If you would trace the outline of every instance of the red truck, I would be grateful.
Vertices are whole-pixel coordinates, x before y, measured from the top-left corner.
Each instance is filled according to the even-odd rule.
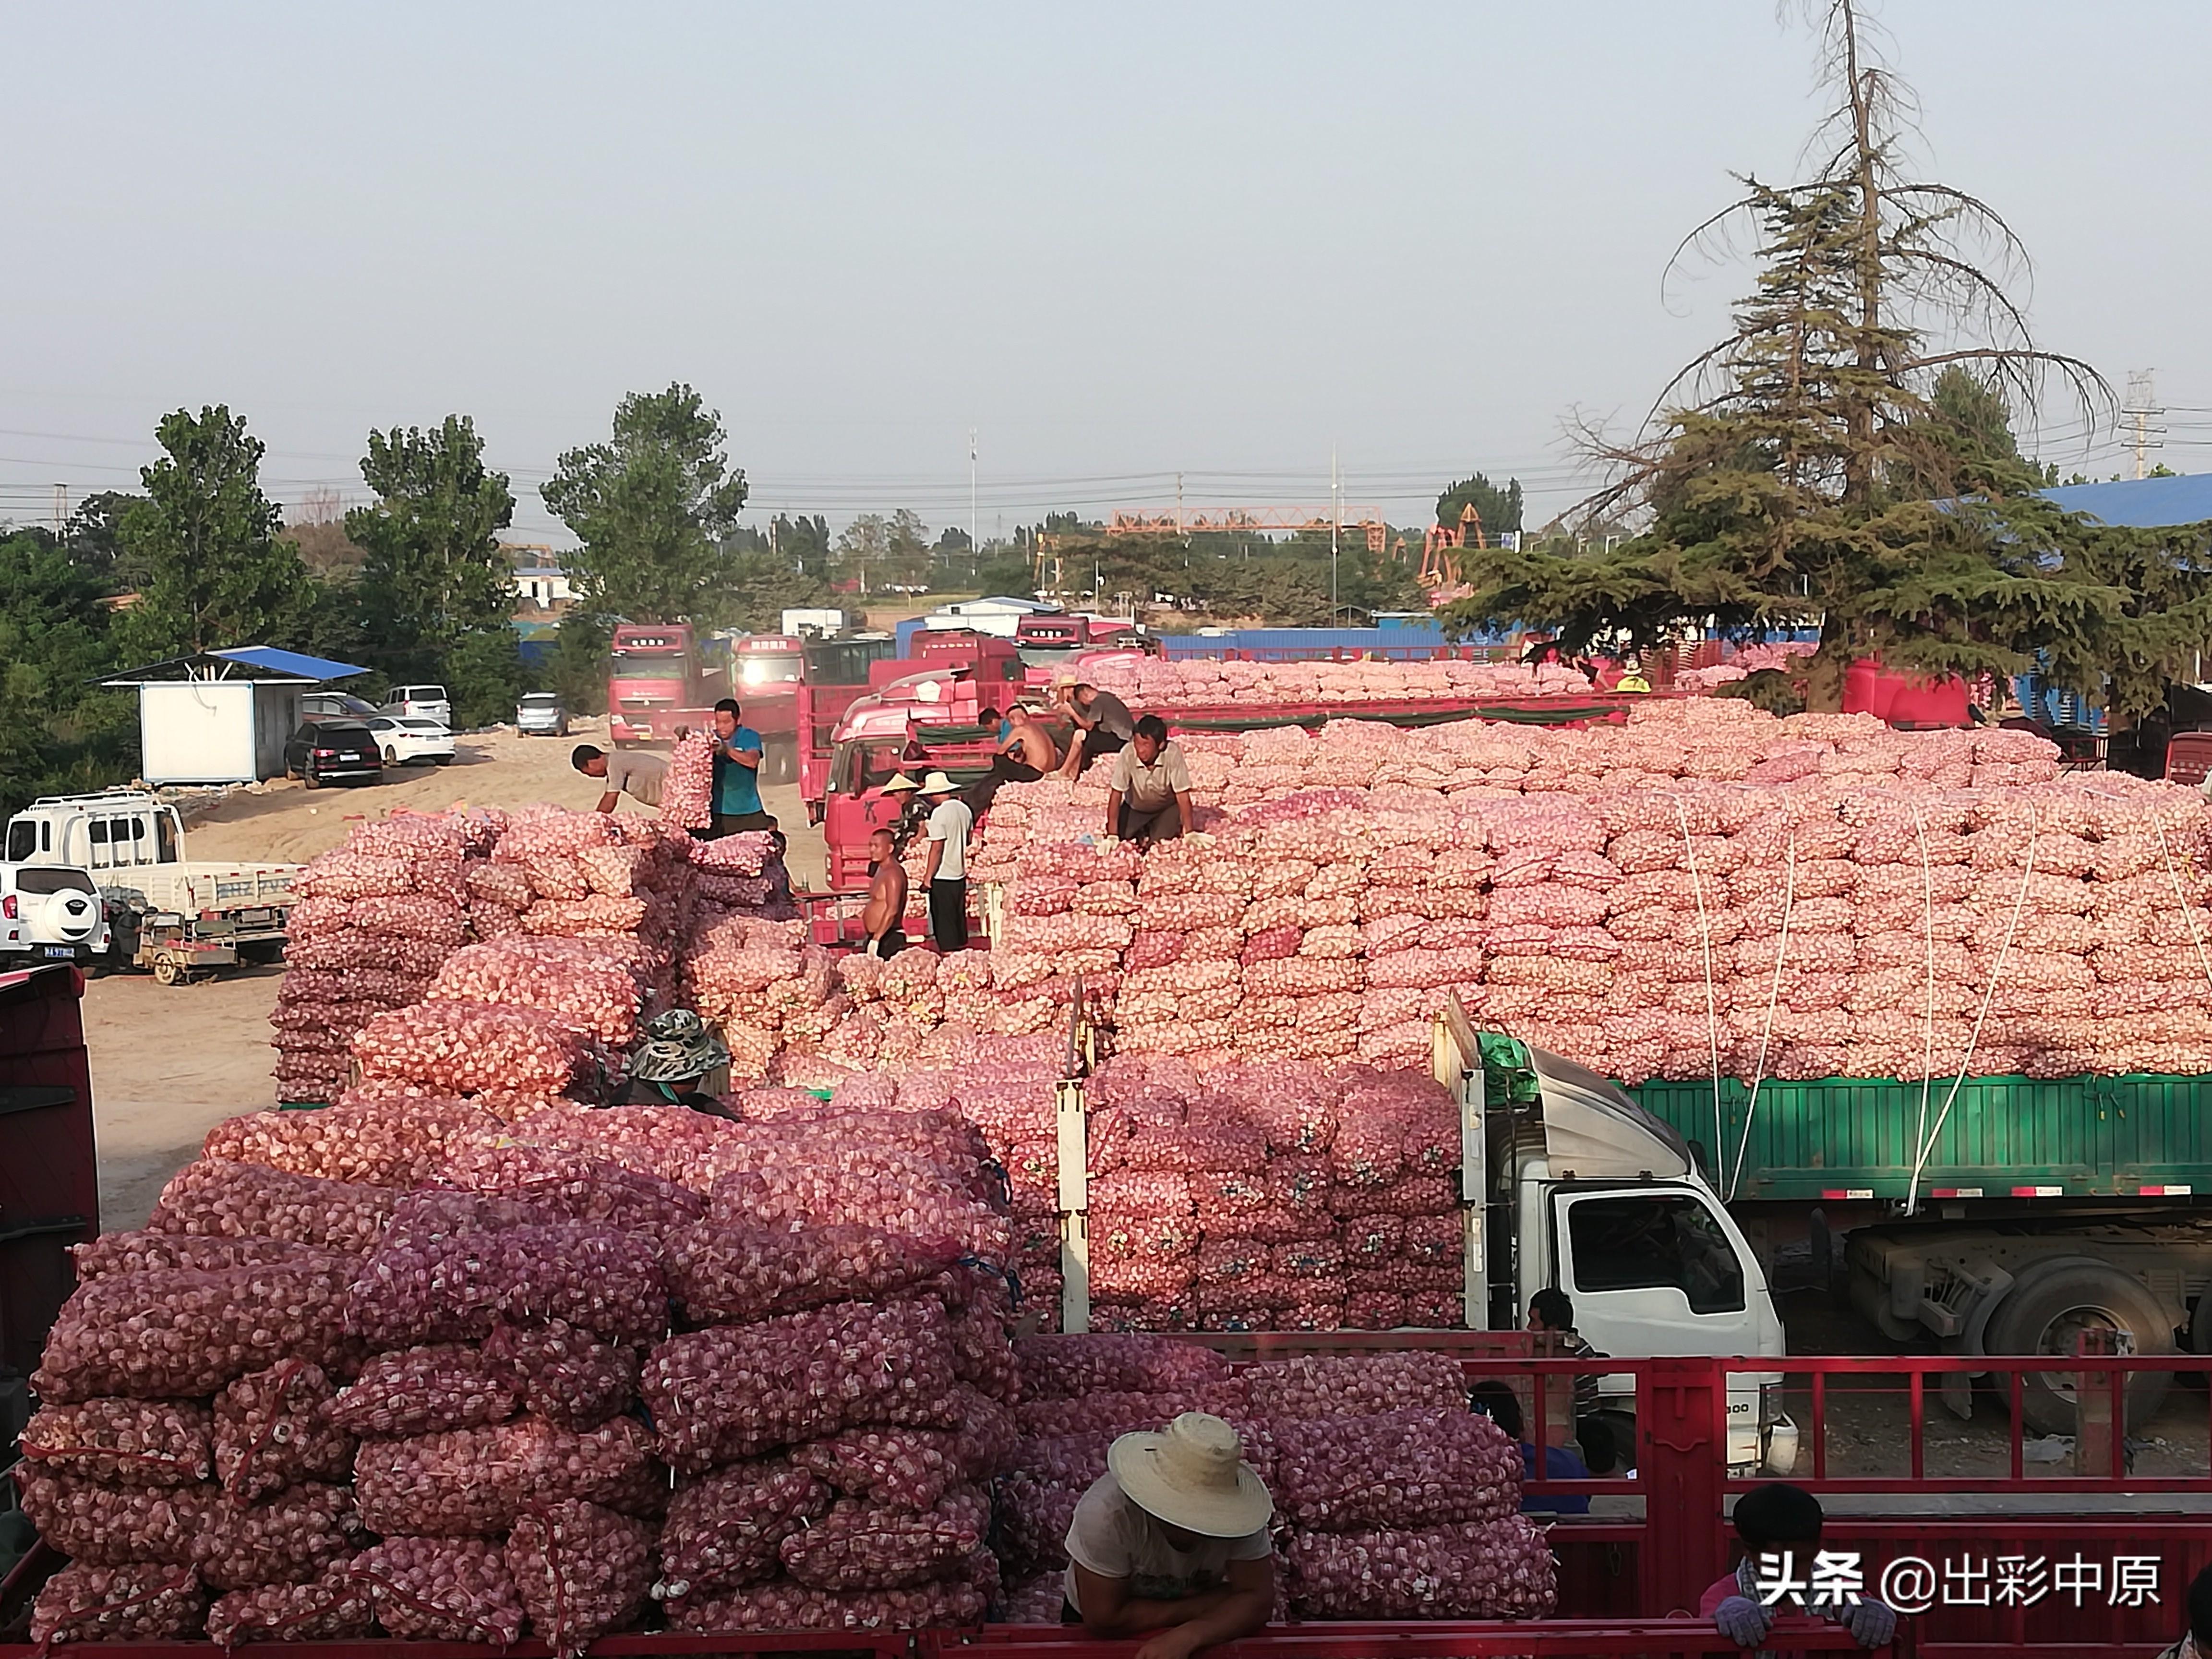
[[[734,685],[730,694],[741,702],[744,723],[761,734],[766,752],[760,781],[772,784],[792,783],[800,778],[800,692],[806,673],[806,642],[794,635],[742,635],[731,641],[729,676]]]
[[[829,886],[834,892],[865,887],[867,878],[867,839],[873,828],[895,824],[911,798],[883,795],[881,786],[901,771],[917,777],[928,769],[940,769],[964,785],[989,769],[999,739],[998,720],[984,718],[990,709],[1003,712],[1023,690],[1022,665],[1011,641],[947,629],[918,641],[915,658],[878,661],[869,670],[873,684],[866,695],[852,699],[829,730],[826,751],[809,763],[818,765],[823,793],[808,798],[809,814],[823,823],[829,850]]]
[[[696,629],[687,623],[622,623],[616,627],[611,641],[608,702],[611,740],[616,748],[673,743],[677,726],[696,728],[708,725],[714,703],[732,694],[726,661],[711,652]]]

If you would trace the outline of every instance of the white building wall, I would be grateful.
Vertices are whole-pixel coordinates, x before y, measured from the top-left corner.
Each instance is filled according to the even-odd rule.
[[[255,685],[249,681],[187,681],[141,684],[142,772],[149,784],[247,782],[258,779]]]

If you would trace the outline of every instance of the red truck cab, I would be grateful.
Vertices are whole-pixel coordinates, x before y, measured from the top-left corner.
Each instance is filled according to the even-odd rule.
[[[854,702],[868,694],[878,665],[894,659],[896,642],[890,634],[873,633],[805,642],[804,673],[798,687],[797,741],[801,791],[811,822],[819,823],[827,789],[829,767],[836,724]]]
[[[836,723],[823,772],[826,789],[820,814],[828,848],[828,880],[831,890],[852,890],[867,883],[867,840],[874,828],[896,826],[913,798],[883,794],[881,786],[899,772],[918,778],[929,770],[939,769],[963,785],[988,771],[1000,739],[998,719],[985,720],[987,710],[1003,710],[1020,690],[1020,664],[1009,641],[969,636],[979,642],[972,662],[957,662],[961,649],[946,641],[933,653],[939,665],[915,671],[913,659],[878,663],[871,672],[896,674],[866,696],[855,700]]]
[[[914,636],[908,658],[871,654],[866,661],[866,690],[843,696],[843,687],[812,694],[804,728],[807,747],[800,765],[804,796],[811,821],[824,822],[836,744],[845,732],[847,720],[890,702],[904,711],[889,718],[889,726],[903,732],[908,724],[944,725],[949,720],[935,705],[941,700],[939,690],[921,691],[925,682],[950,683],[963,675],[978,694],[968,702],[971,720],[986,707],[1005,710],[1023,690],[1023,667],[1013,641],[964,629],[925,631]],[[866,728],[868,735],[881,735],[884,716]],[[858,672],[859,663],[843,665],[846,676]]]
[[[799,779],[800,690],[806,672],[805,642],[794,635],[743,635],[732,642],[731,664],[732,693],[741,704],[743,722],[762,735],[765,754],[761,781],[765,783],[788,783]]]
[[[622,623],[616,627],[611,641],[608,701],[611,740],[616,747],[673,743],[676,727],[698,728],[709,723],[714,703],[730,694],[726,671],[710,665],[696,631],[689,623]]]

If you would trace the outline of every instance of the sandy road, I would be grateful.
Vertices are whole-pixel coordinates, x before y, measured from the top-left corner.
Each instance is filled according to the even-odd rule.
[[[274,1105],[268,1018],[282,981],[282,969],[241,969],[195,986],[165,988],[140,973],[107,976],[89,984],[82,1008],[93,1073],[103,1225],[112,1230],[142,1224],[167,1177],[193,1156],[210,1127],[228,1116]],[[304,861],[341,843],[352,824],[402,806],[424,811],[462,804],[514,808],[544,800],[580,810],[596,804],[600,786],[574,771],[568,759],[574,741],[592,741],[593,723],[580,724],[574,741],[521,738],[504,730],[460,738],[453,766],[402,768],[377,786],[308,791],[298,783],[278,781],[237,793],[187,827],[187,854],[195,860],[242,859]],[[764,788],[763,801],[786,830],[795,883],[802,888],[820,883],[826,850],[819,831],[808,826],[795,785]]]

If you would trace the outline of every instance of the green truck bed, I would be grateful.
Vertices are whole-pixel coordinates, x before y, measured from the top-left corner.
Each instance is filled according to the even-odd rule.
[[[2130,1074],[2044,1080],[2016,1076],[1970,1077],[1960,1086],[1920,1176],[1921,1198],[2212,1195],[2212,1077]],[[1929,1085],[1892,1079],[1835,1078],[1812,1081],[1765,1081],[1752,1108],[1748,1085],[1730,1079],[1721,1082],[1717,1149],[1714,1089],[1711,1081],[1652,1081],[1629,1091],[1643,1106],[1703,1151],[1705,1168],[1716,1188],[1735,1200],[1790,1200],[1905,1197],[1923,1124],[1935,1125],[1953,1088],[1950,1078]]]

